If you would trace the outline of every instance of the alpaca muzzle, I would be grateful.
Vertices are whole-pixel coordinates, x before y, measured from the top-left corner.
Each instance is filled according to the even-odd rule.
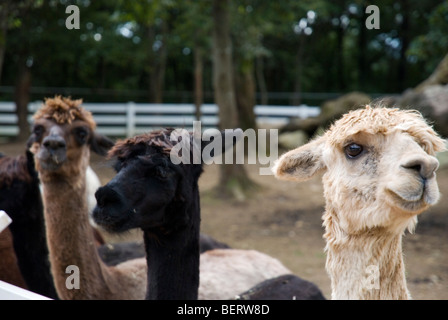
[[[128,218],[128,214],[123,214],[124,208],[123,197],[112,188],[106,185],[106,186],[101,187],[96,191],[95,196],[97,204],[93,211],[92,216],[95,222],[100,226],[107,230],[116,232],[120,230],[123,224],[125,224]]]
[[[65,140],[61,136],[57,135],[50,135],[43,139],[42,144],[37,155],[41,168],[47,170],[56,170],[66,161],[67,157],[67,149]]]

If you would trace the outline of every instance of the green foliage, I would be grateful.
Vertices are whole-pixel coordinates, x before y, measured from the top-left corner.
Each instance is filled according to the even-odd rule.
[[[444,56],[448,53],[448,2],[445,1],[433,9],[429,16],[428,21],[429,30],[424,34],[418,35],[412,42],[407,54],[408,60],[415,64],[420,64],[422,63],[427,73],[431,73]]]
[[[150,76],[161,63],[163,45],[166,55],[165,92],[191,92],[186,96],[165,96],[165,102],[192,102],[194,56],[195,50],[202,50],[204,61],[204,91],[212,91],[211,68],[212,30],[211,1],[179,0],[37,0],[5,0],[0,3],[0,16],[8,10],[6,33],[0,32],[6,50],[1,85],[14,86],[22,64],[31,66],[33,86],[87,88],[82,94],[88,100],[126,100],[147,101]],[[242,72],[250,72],[258,65],[255,60],[263,62],[262,74],[269,92],[294,92],[300,79],[300,90],[306,92],[344,92],[354,90],[369,92],[399,92],[420,82],[428,76],[448,50],[448,2],[437,0],[420,1],[414,0],[399,1],[381,0],[374,2],[380,8],[381,30],[367,30],[364,26],[366,15],[363,11],[368,2],[360,0],[309,0],[295,1],[233,0],[231,8],[231,28],[235,66]],[[79,5],[81,26],[80,30],[66,30],[65,25],[65,7],[70,4]],[[291,103],[284,99],[271,99],[270,103]],[[317,104],[321,102],[305,97],[304,103]],[[107,96],[96,95],[102,89],[109,89]],[[316,15],[309,19],[310,12]]]

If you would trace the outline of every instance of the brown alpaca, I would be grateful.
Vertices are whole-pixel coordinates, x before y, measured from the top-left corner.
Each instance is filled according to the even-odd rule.
[[[89,223],[86,194],[86,171],[90,157],[90,149],[102,155],[112,145],[111,141],[95,132],[95,123],[91,114],[80,107],[81,101],[58,97],[46,100],[42,108],[35,113],[30,151],[34,154],[37,169],[43,188],[44,212],[51,267],[57,292],[61,299],[143,299],[146,291],[146,278],[145,259],[132,260],[109,268],[103,263],[98,255],[94,237]],[[79,290],[66,285],[72,271],[66,267],[74,265],[79,269]]]
[[[326,210],[322,220],[326,230],[325,234],[327,257],[326,267],[331,279],[332,299],[406,299],[410,298],[406,283],[402,251],[402,236],[406,229],[413,231],[419,214],[438,201],[439,193],[435,172],[438,167],[438,162],[434,154],[445,149],[444,142],[417,111],[409,111],[367,106],[345,115],[331,126],[324,134],[305,145],[283,154],[272,169],[278,179],[304,181],[319,173],[323,173],[324,194],[326,201]]]

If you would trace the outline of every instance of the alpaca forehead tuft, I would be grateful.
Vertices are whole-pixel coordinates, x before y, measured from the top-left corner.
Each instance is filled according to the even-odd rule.
[[[159,150],[161,154],[169,155],[173,146],[177,143],[171,140],[171,134],[174,129],[172,127],[167,129],[157,130],[139,135],[129,138],[122,140],[117,141],[110,151],[108,153],[108,159],[115,157],[122,158],[127,158],[136,151],[142,151],[142,149],[146,151],[150,147],[155,147]]]
[[[335,146],[339,146],[343,144],[348,137],[362,132],[374,135],[377,134],[387,135],[398,131],[405,132],[412,136],[424,149],[427,153],[432,154],[445,150],[445,142],[424,119],[420,112],[413,110],[403,110],[396,108],[387,108],[379,106],[370,106],[368,105],[363,108],[351,111],[335,122],[325,134],[329,143]]]
[[[96,126],[96,124],[91,113],[83,108],[81,106],[83,99],[73,100],[68,97],[62,97],[57,95],[53,98],[46,98],[44,103],[41,108],[37,111],[33,117],[35,120],[43,118],[55,121],[58,124],[71,124],[73,121],[78,120],[85,121],[93,131]]]

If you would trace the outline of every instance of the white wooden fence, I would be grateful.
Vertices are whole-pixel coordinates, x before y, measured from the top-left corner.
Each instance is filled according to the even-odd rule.
[[[144,104],[130,102],[126,103],[84,103],[83,107],[92,112],[97,123],[98,131],[103,134],[111,136],[126,136],[128,137],[157,128],[166,127],[170,126],[191,129],[195,119],[195,106],[192,104]],[[258,124],[266,124],[274,126],[280,126],[287,123],[289,118],[296,117],[304,118],[317,116],[320,112],[320,108],[303,105],[299,106],[272,106],[256,105],[254,110]],[[14,102],[0,102],[0,136],[14,136],[18,134],[17,119]],[[201,124],[202,128],[217,127],[219,119],[218,116],[218,107],[214,104],[205,104],[201,106]],[[29,103],[28,108],[29,113],[28,120],[30,124],[32,121],[32,114],[42,105],[41,101]]]

